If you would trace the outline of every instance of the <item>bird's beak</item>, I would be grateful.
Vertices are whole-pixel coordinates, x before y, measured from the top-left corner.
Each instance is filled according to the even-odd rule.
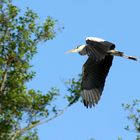
[[[77,49],[73,49],[68,51],[67,50],[66,54],[69,53],[77,53],[79,51]]]

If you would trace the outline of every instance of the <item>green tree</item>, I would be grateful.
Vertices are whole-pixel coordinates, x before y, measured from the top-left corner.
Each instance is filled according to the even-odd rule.
[[[132,100],[134,101],[130,104],[126,103],[128,104],[124,104],[122,105],[123,107],[128,113],[127,120],[128,118],[129,123],[125,128],[126,130],[132,132],[136,133],[137,137],[136,135],[136,140],[140,140],[140,100]]]
[[[55,88],[50,89],[45,95],[40,91],[36,91],[33,89],[27,90],[26,84],[35,76],[35,72],[30,70],[31,66],[30,62],[35,54],[37,53],[37,47],[38,43],[47,41],[54,38],[56,34],[55,27],[56,21],[51,18],[52,17],[47,17],[43,24],[38,23],[38,15],[31,10],[32,9],[27,8],[25,13],[21,15],[20,9],[16,6],[12,4],[12,0],[1,0],[0,3],[0,140],[29,140],[38,140],[37,132],[36,129],[32,129],[36,126],[49,121],[62,114],[67,107],[68,107],[78,99],[78,96],[73,96],[76,91],[77,94],[76,88],[80,85],[75,82],[74,84],[74,78],[71,83],[69,80],[69,84],[73,84],[68,89],[72,94],[66,97],[69,102],[65,109],[59,110],[53,103],[55,99],[59,96],[59,90]],[[71,91],[75,89],[75,91]]]

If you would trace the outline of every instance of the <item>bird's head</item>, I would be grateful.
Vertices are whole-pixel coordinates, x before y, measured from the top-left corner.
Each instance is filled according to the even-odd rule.
[[[78,45],[77,47],[66,52],[67,53],[78,53],[82,51],[85,47],[87,45]]]

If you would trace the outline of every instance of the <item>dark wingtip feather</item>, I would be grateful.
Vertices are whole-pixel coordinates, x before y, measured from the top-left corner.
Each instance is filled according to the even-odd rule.
[[[81,93],[81,94],[83,101],[84,105],[88,108],[91,108],[97,104],[98,104],[99,98],[100,100],[100,94],[101,96],[100,90],[96,89],[91,89],[93,90],[83,90]]]
[[[132,56],[128,56],[128,60],[129,59],[137,61],[139,60],[137,58]]]

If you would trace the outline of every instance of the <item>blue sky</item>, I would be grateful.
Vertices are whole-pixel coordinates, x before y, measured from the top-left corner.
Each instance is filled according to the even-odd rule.
[[[42,23],[47,16],[50,16],[58,20],[58,28],[63,26],[66,28],[58,33],[55,39],[47,42],[48,43],[41,43],[38,47],[38,53],[34,58],[32,62],[34,69],[37,73],[37,75],[34,80],[29,83],[30,88],[38,89],[46,93],[50,87],[55,86],[61,89],[62,96],[68,93],[63,82],[68,79],[77,76],[81,71],[83,63],[86,61],[87,57],[82,57],[77,54],[65,54],[66,51],[73,48],[78,45],[85,43],[85,37],[92,36],[100,37],[115,43],[118,50],[123,51],[127,54],[136,56],[140,58],[140,20],[139,16],[140,10],[139,6],[140,2],[139,0],[116,0],[66,0],[42,0],[38,1],[34,0],[21,0],[19,1],[15,0],[15,3],[22,9],[28,6],[40,16]],[[130,140],[134,139],[136,134],[132,132],[128,132],[124,130],[125,125],[128,123],[126,117],[127,113],[122,109],[121,104],[124,103],[128,103],[135,99],[139,98],[140,73],[140,62],[135,62],[120,58],[115,58],[111,69],[107,79],[103,94],[99,103],[95,108],[87,109],[81,103],[77,103],[67,110],[63,115],[48,123],[38,127],[40,140],[88,140],[93,137],[97,140],[117,140],[118,136],[120,136],[126,140]],[[65,103],[62,103],[63,106]]]

